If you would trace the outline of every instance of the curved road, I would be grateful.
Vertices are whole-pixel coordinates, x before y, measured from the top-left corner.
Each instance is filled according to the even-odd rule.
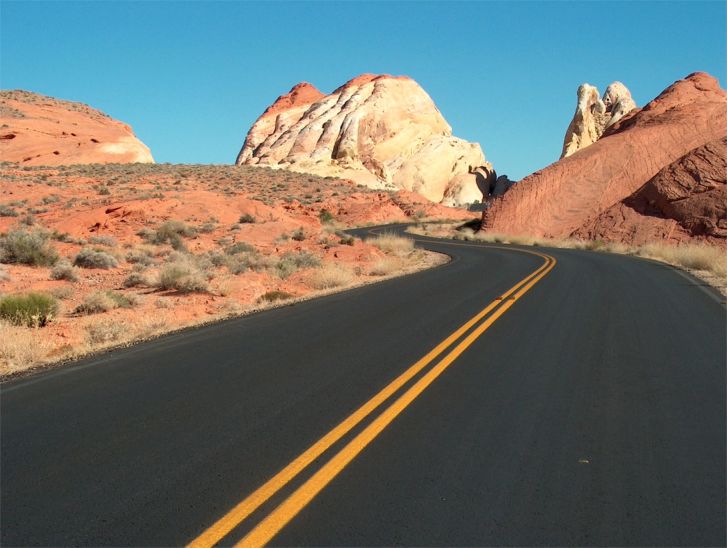
[[[273,545],[540,545],[725,546],[725,301],[680,272],[657,263],[601,253],[533,248],[516,249],[418,238],[421,246],[453,256],[448,265],[358,289],[165,337],[1,386],[1,545],[205,545],[268,542]]]

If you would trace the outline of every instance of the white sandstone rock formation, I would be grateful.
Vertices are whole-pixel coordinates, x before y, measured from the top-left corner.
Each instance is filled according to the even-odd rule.
[[[605,130],[637,107],[631,96],[630,92],[623,83],[617,81],[610,84],[601,98],[597,88],[589,84],[585,83],[579,86],[577,94],[578,98],[577,108],[566,132],[561,157],[566,157],[596,142],[603,134]]]
[[[452,136],[451,128],[424,90],[411,78],[365,74],[351,80],[328,95],[324,95],[309,84],[299,84],[269,107],[250,129],[235,164],[262,165],[321,175],[347,178],[374,188],[404,189],[416,192],[433,201],[451,205],[462,205],[479,199],[480,195],[469,167],[484,164],[484,155],[479,145]]]

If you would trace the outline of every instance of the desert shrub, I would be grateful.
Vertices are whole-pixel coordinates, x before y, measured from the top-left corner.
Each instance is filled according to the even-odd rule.
[[[206,275],[192,259],[176,258],[164,265],[160,271],[157,286],[161,290],[176,290],[182,292],[189,292],[206,291],[208,288],[208,280]]]
[[[55,287],[50,289],[49,292],[52,296],[58,299],[63,300],[70,298],[73,294],[73,288],[67,285]]]
[[[252,215],[248,213],[242,215],[239,219],[239,223],[245,224],[246,223],[255,223],[256,221],[255,217]]]
[[[149,281],[143,273],[139,272],[131,272],[125,279],[122,284],[124,287],[129,288],[141,286],[146,286],[150,285]]]
[[[126,257],[126,261],[132,264],[137,264],[145,266],[148,266],[154,263],[152,253],[150,250],[142,248],[134,248],[127,253]]]
[[[17,211],[12,207],[6,204],[0,204],[0,217],[16,217],[19,215]]]
[[[331,212],[326,209],[322,209],[319,213],[319,219],[321,223],[330,223],[336,220],[335,219],[335,218]]]
[[[273,290],[265,293],[258,298],[258,302],[267,302],[269,303],[281,300],[286,300],[294,297],[294,295],[284,291],[277,290]]]
[[[154,231],[143,231],[139,233],[142,237],[151,243],[156,244],[170,243],[173,248],[177,250],[184,249],[183,237],[193,237],[196,233],[196,229],[178,220],[168,220],[163,223]]]
[[[255,247],[251,245],[244,242],[237,242],[225,248],[225,254],[230,255],[234,255],[239,253],[250,252],[255,252]]]
[[[354,274],[348,269],[340,265],[332,263],[326,263],[311,273],[308,281],[311,287],[318,289],[327,289],[349,284],[354,280]]]
[[[197,228],[198,232],[207,234],[213,232],[216,228],[216,223],[209,221],[211,222],[206,222]]]
[[[355,241],[354,237],[347,235],[343,235],[339,240],[339,244],[342,245],[354,246]]]
[[[89,238],[89,243],[99,245],[110,247],[115,247],[117,244],[116,240],[112,237],[108,235],[94,235]]]
[[[17,263],[35,266],[52,266],[58,259],[58,253],[50,242],[47,234],[40,231],[28,232],[21,230],[14,230],[0,237],[0,262],[7,263]]]
[[[77,281],[78,277],[78,269],[72,266],[68,260],[63,259],[63,260],[57,262],[53,268],[51,269],[50,278],[54,280],[58,280]]]
[[[304,241],[306,238],[305,232],[304,232],[303,228],[300,228],[293,232],[293,233],[291,237],[294,241]]]
[[[10,280],[10,276],[7,271],[3,268],[0,268],[0,282],[4,281],[8,281]]]
[[[414,241],[410,238],[398,236],[394,234],[387,233],[379,235],[374,238],[367,239],[367,242],[377,247],[386,253],[393,254],[399,256],[406,256],[414,249]]]
[[[25,294],[10,295],[0,298],[0,317],[8,321],[13,324],[34,327],[44,327],[58,313],[58,304],[56,299],[51,295],[42,293],[32,292]]]
[[[83,248],[77,255],[74,260],[74,265],[85,268],[94,269],[105,269],[114,268],[118,265],[116,258],[108,253],[103,251],[91,248]]]
[[[298,270],[304,268],[312,268],[320,266],[320,259],[314,255],[306,251],[302,251],[297,253],[289,252],[285,253],[278,261],[275,265],[275,270],[278,276],[282,278],[286,278]]]
[[[92,314],[106,312],[118,308],[131,308],[137,304],[137,300],[135,296],[122,294],[108,290],[106,291],[97,291],[87,295],[81,303],[75,308],[75,313],[80,314]]]

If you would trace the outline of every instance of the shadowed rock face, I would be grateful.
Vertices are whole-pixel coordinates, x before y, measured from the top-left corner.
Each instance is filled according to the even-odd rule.
[[[607,209],[576,232],[577,236],[592,239],[616,240],[631,244],[642,244],[656,240],[665,240],[677,243],[697,238],[719,244],[727,241],[727,136],[694,149],[676,161],[665,167],[632,195]]]
[[[65,101],[26,91],[0,91],[0,153],[3,161],[17,162],[26,165],[50,165],[104,163],[154,163],[148,147],[137,138],[129,126],[101,112],[81,103]]]
[[[635,227],[648,214],[646,208],[630,207],[628,216],[611,225],[619,224],[620,228],[611,235],[604,217],[597,219],[613,206],[641,203],[655,192],[672,195],[664,190],[651,190],[642,195],[635,193],[665,168],[696,149],[710,143],[709,151],[720,145],[712,143],[727,135],[727,95],[716,79],[705,73],[694,73],[670,86],[642,109],[631,112],[606,129],[600,139],[586,148],[528,176],[510,189],[503,197],[493,200],[492,205],[483,215],[483,229],[499,232],[551,237],[566,237],[574,234],[613,239],[627,239],[623,234],[639,232]],[[665,208],[661,214],[678,216],[673,221],[685,228],[684,238],[702,236],[718,243],[726,241],[719,236],[719,208],[705,205],[684,207],[676,214],[677,202],[670,206],[653,198]],[[710,203],[720,200],[721,192],[702,193],[700,186],[689,192],[695,204],[704,200]],[[715,162],[694,160],[705,152],[695,151],[690,164],[696,180],[702,180],[702,171]],[[706,208],[711,212],[696,214]],[[665,189],[664,183],[660,183],[658,189]],[[610,210],[612,215],[618,215],[617,210]],[[634,194],[633,201],[626,201]]]
[[[324,95],[309,84],[300,84],[269,107],[250,129],[235,163],[250,165],[263,165],[328,176],[344,177],[373,188],[405,189],[419,193],[430,200],[450,205],[463,205],[481,198],[469,166],[484,164],[484,156],[479,145],[452,136],[451,128],[423,89],[411,78],[366,74],[355,78],[328,95]]]
[[[578,87],[578,101],[576,110],[565,135],[561,158],[571,155],[597,141],[603,134],[605,130],[637,107],[625,85],[617,81],[608,86],[602,98],[599,95],[598,89],[590,84],[585,83]]]

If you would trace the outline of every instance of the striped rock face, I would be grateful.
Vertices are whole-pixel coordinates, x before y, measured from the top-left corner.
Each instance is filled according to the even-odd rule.
[[[484,155],[479,145],[452,136],[451,128],[426,92],[414,81],[407,77],[379,76],[366,74],[355,78],[326,96],[308,83],[299,84],[269,107],[250,129],[237,159],[236,164],[262,165],[321,175],[350,179],[372,188],[401,189],[417,192],[432,201],[452,205],[462,205],[482,198],[470,168],[484,164]]]
[[[4,161],[15,162],[25,165],[50,165],[108,163],[154,163],[153,158],[148,147],[136,137],[129,126],[85,104],[62,100],[26,91],[0,91],[0,155]]]

